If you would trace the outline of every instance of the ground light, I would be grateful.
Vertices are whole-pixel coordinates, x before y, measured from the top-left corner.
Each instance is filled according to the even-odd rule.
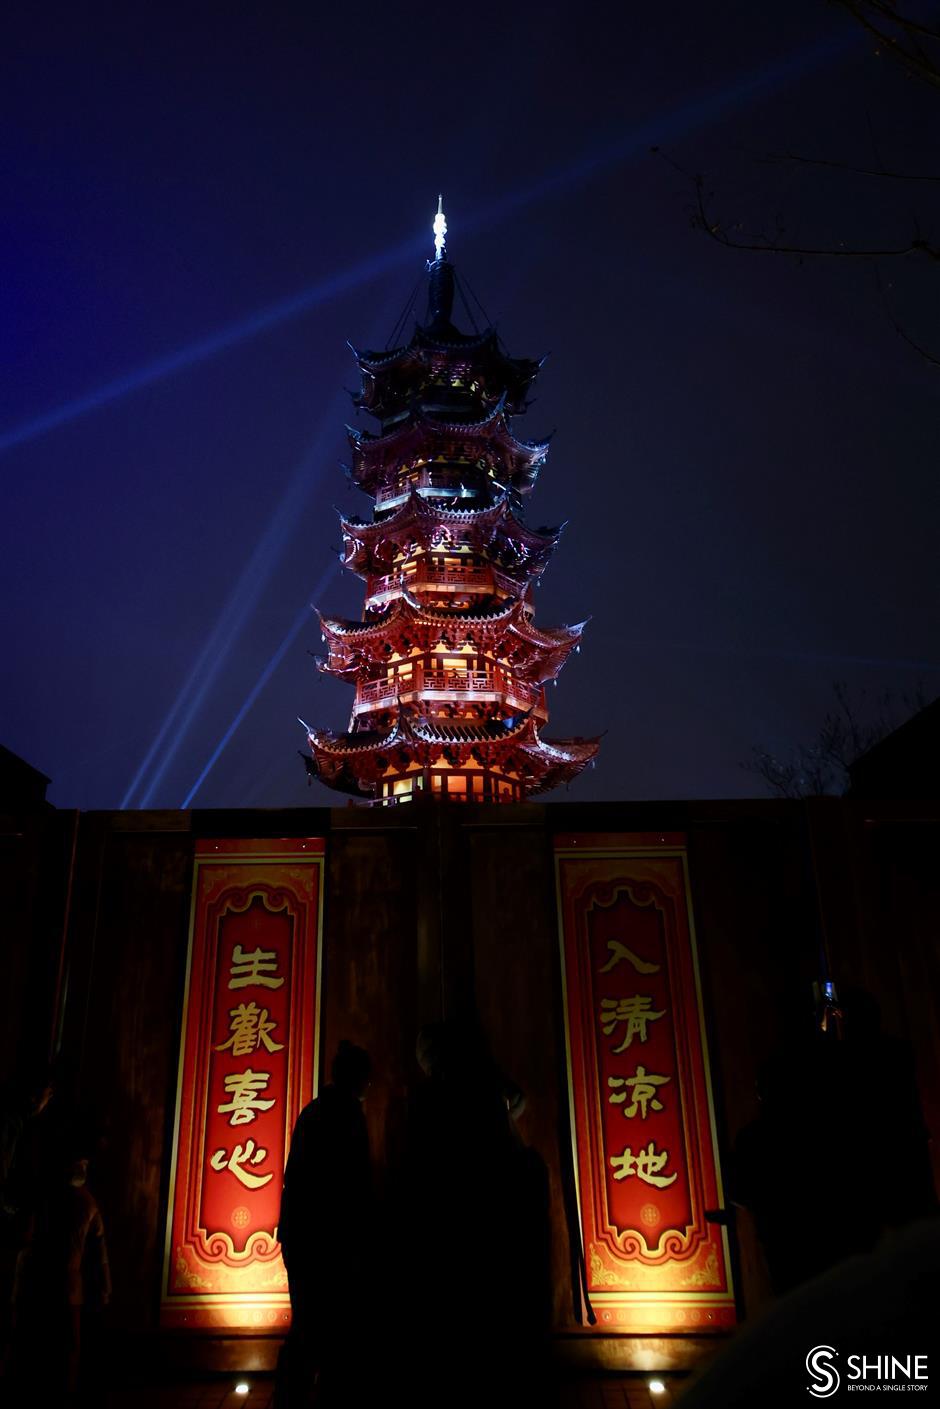
[[[247,1395],[250,1391],[250,1385],[245,1381],[239,1381],[234,1387],[234,1393],[243,1396]]]
[[[648,1383],[648,1388],[651,1394],[659,1395],[664,1393],[666,1387],[662,1380],[658,1379],[651,1379]]]

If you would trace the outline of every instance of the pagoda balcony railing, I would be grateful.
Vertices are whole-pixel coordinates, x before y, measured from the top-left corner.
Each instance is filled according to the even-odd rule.
[[[471,499],[475,497],[473,490],[459,482],[460,466],[435,470],[424,469],[402,481],[380,487],[374,496],[377,508],[387,508],[405,502],[412,488],[424,497],[442,497],[459,500],[464,498]],[[475,467],[467,465],[466,470],[469,477]]]
[[[502,698],[527,708],[541,704],[541,687],[517,680],[503,670],[468,672],[452,670],[436,672],[426,672],[419,666],[410,678],[399,676],[390,681],[383,679],[365,682],[358,687],[353,713],[357,714],[369,709],[393,707],[399,698],[407,700],[417,697],[445,696],[449,698],[483,697]]]
[[[455,590],[465,588],[493,589],[493,572],[488,568],[455,565],[444,568],[434,568],[419,564],[413,573],[391,573],[371,580],[368,596],[369,600],[379,596],[400,591],[402,587],[411,588],[425,586],[453,586]]]
[[[501,692],[505,689],[506,682],[501,672],[477,672],[445,671],[424,674],[421,688],[426,691],[453,693]]]
[[[419,787],[413,791],[392,795],[387,795],[368,799],[350,798],[346,804],[350,807],[371,808],[409,805],[430,805],[436,807],[443,805],[456,805],[497,802],[496,798],[479,796],[468,793],[431,792]]]

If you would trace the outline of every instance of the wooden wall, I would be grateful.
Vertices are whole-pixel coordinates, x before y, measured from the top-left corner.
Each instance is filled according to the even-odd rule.
[[[195,837],[325,835],[327,843],[321,1066],[346,1036],[371,1052],[376,1071],[368,1106],[370,1137],[380,1176],[397,1137],[403,1103],[416,1074],[413,1041],[422,1023],[476,1010],[497,1061],[527,1093],[523,1133],[548,1164],[552,1202],[555,1317],[559,1329],[580,1344],[569,1239],[570,1176],[551,838],[558,832],[682,831],[686,832],[721,1138],[726,1145],[756,1113],[755,1073],[819,971],[819,945],[827,944],[837,973],[878,993],[888,1029],[916,1043],[924,1109],[935,1132],[940,1118],[937,946],[940,892],[938,809],[911,804],[900,810],[835,799],[811,803],[753,802],[409,807],[275,812],[86,814],[80,820],[68,919],[63,1054],[74,1069],[78,1103],[104,1139],[92,1181],[108,1222],[116,1292],[111,1322],[125,1332],[156,1334],[163,1219]],[[744,1311],[752,1312],[768,1295],[760,1253],[746,1220],[738,1220],[737,1275]],[[47,846],[63,895],[68,849],[60,826]],[[602,1349],[591,1340],[593,1363],[630,1363]]]

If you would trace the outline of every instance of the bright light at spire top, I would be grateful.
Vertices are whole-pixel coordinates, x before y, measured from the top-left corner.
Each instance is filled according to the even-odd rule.
[[[442,196],[439,195],[438,209],[433,224],[435,251],[435,257],[437,261],[443,258],[445,249],[445,239],[447,231],[447,224],[442,205]]]

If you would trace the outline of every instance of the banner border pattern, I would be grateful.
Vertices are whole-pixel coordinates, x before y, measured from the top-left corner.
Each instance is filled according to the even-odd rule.
[[[568,1119],[579,1239],[585,1260],[587,1255],[581,1161],[579,1157],[575,1075],[565,925],[566,913],[562,863],[567,859],[626,860],[652,858],[679,860],[681,866],[696,1012],[696,1028],[701,1058],[709,1150],[719,1208],[724,1206],[724,1199],[697,938],[692,902],[686,835],[673,833],[557,834],[552,838],[566,1066]],[[716,1229],[723,1257],[723,1288],[702,1291],[617,1288],[612,1291],[590,1290],[590,1301],[596,1307],[623,1310],[672,1306],[678,1308],[711,1306],[723,1312],[721,1324],[689,1323],[662,1325],[658,1333],[688,1333],[727,1331],[735,1321],[736,1305],[727,1228],[722,1225]],[[624,1322],[593,1327],[596,1333],[629,1332],[630,1327]],[[656,1331],[646,1316],[634,1328],[645,1335]],[[688,1123],[683,1124],[688,1139]]]

